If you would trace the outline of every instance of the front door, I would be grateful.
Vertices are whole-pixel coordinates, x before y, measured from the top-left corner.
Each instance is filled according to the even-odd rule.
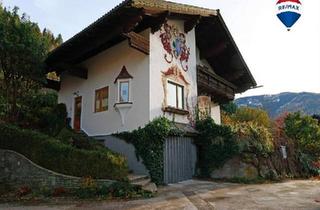
[[[81,118],[82,102],[82,97],[80,96],[75,98],[74,113],[74,130],[79,132],[81,128]]]

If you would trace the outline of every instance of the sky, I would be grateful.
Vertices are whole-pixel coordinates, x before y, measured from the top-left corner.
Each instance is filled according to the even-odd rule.
[[[171,0],[176,2],[194,5],[214,9],[219,9],[247,64],[258,84],[263,87],[247,91],[237,97],[265,94],[276,94],[282,92],[313,92],[320,93],[320,0],[300,0],[303,6],[302,15],[289,33],[276,16],[276,6],[277,0]],[[41,28],[45,27],[49,29],[55,34],[62,34],[64,40],[66,40],[93,22],[122,1],[120,0],[11,0],[1,0],[4,6],[9,7],[18,6],[22,12],[27,13],[32,21],[37,22]]]

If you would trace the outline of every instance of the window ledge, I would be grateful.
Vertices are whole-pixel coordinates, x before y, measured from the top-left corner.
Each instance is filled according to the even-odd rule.
[[[131,102],[122,102],[120,103],[116,103],[115,102],[114,107],[130,107],[134,104]]]
[[[188,110],[180,109],[172,107],[166,107],[162,110],[165,112],[177,114],[182,115],[188,115],[189,113],[189,111]]]

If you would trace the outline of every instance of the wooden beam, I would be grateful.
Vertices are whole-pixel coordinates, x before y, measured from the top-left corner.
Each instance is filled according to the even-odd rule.
[[[47,79],[46,78],[46,82],[45,87],[48,88],[58,91],[61,89],[61,83],[62,82],[53,80]]]
[[[168,11],[161,13],[156,17],[155,17],[151,27],[151,31],[153,34],[161,29],[162,25],[167,21],[167,18],[170,14],[170,12]]]
[[[143,20],[143,16],[142,15],[138,15],[133,17],[128,21],[127,21],[123,27],[123,32],[126,33],[130,32],[131,31]]]
[[[136,33],[132,31],[133,32],[125,33],[123,35],[128,38],[129,44],[131,47],[147,55],[149,55],[150,51],[149,42],[149,40],[139,34]]]
[[[209,48],[202,50],[200,50],[200,57],[201,59],[205,59],[218,56],[218,55],[222,53],[227,49],[228,45],[226,42],[222,42],[217,45],[217,46]]]
[[[198,23],[199,25],[200,19],[201,21],[201,16],[195,16],[195,17],[188,20],[184,22],[184,32],[187,33],[191,31]]]
[[[233,72],[228,76],[228,80],[231,81],[235,81],[242,77],[245,73],[243,70],[239,70],[235,71],[231,71]]]

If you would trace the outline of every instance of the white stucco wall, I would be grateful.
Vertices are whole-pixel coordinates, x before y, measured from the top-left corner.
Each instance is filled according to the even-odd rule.
[[[165,116],[170,119],[176,122],[189,123],[187,116],[177,115],[167,113],[164,115],[162,110],[162,106],[164,98],[164,90],[162,80],[162,72],[166,72],[170,67],[177,66],[182,70],[186,79],[190,84],[190,90],[188,99],[188,103],[190,107],[193,111],[197,102],[197,90],[196,57],[195,30],[194,29],[187,34],[186,35],[186,41],[187,45],[190,49],[190,55],[188,64],[189,68],[187,72],[184,71],[181,66],[180,61],[174,58],[170,64],[166,61],[164,57],[166,52],[162,44],[160,37],[160,30],[154,34],[150,33],[150,120],[160,116]],[[184,26],[183,21],[175,21],[169,20],[168,23],[170,25],[174,25],[178,28],[180,32],[184,32]]]
[[[146,55],[128,46],[128,40],[123,42],[91,58],[82,64],[88,68],[88,79],[86,80],[68,75],[62,75],[61,80],[62,82],[59,94],[59,102],[67,105],[68,114],[72,119],[73,126],[74,104],[75,93],[82,97],[81,129],[93,136],[102,135],[108,135],[117,132],[130,131],[146,124],[150,120],[149,111],[150,92],[149,89],[149,57]],[[117,99],[117,84],[113,83],[119,74],[123,66],[126,66],[127,70],[132,76],[130,97],[132,100],[133,104],[126,116],[126,120],[124,125],[122,125],[120,115],[114,107]],[[95,96],[95,90],[109,85],[109,94],[108,111],[96,113],[94,112]]]
[[[216,124],[221,124],[221,114],[220,105],[214,102],[214,98],[212,99],[211,108],[211,116],[214,120]],[[210,71],[215,72],[214,70],[208,62],[204,59],[200,59],[200,52],[198,48],[197,47],[196,57],[197,65],[202,65],[208,67]]]
[[[221,113],[220,106],[218,104],[212,103],[211,104],[211,116],[215,123],[219,125],[221,124]]]
[[[186,41],[187,45],[190,49],[190,54],[188,64],[188,71],[184,71],[179,60],[174,58],[172,63],[168,63],[164,57],[166,53],[160,38],[160,31],[153,34],[148,30],[141,33],[142,35],[150,40],[150,55],[146,55],[130,47],[127,40],[83,62],[83,64],[88,70],[88,79],[86,80],[65,74],[61,75],[61,89],[59,93],[59,103],[66,103],[69,117],[72,119],[71,124],[73,126],[74,104],[74,98],[77,96],[82,96],[81,129],[91,136],[108,135],[118,132],[134,130],[140,126],[142,127],[147,123],[157,117],[164,116],[171,120],[182,123],[190,123],[190,116],[166,113],[163,112],[163,104],[165,95],[162,77],[162,72],[166,72],[171,67],[176,66],[182,71],[183,75],[189,84],[189,95],[185,99],[185,105],[188,104],[192,117],[195,118],[194,113],[197,102],[197,72],[196,68],[197,64],[202,64],[211,68],[209,64],[204,60],[200,60],[199,52],[196,46],[195,31],[194,29],[186,34]],[[125,118],[125,124],[122,125],[120,113],[114,108],[118,95],[118,86],[113,82],[119,74],[124,65],[133,78],[130,85],[130,97],[133,104]],[[96,113],[94,112],[95,96],[95,90],[99,89],[106,86],[109,86],[109,94],[108,111]],[[212,103],[211,110],[212,116],[216,123],[220,123],[220,106]],[[183,21],[173,20],[169,20],[168,23],[177,27],[180,32],[184,32],[184,25]]]

